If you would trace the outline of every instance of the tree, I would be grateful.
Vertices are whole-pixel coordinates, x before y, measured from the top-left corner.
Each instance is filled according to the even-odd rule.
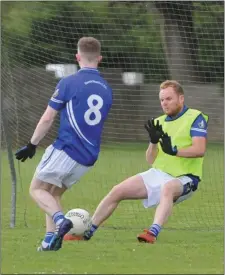
[[[147,5],[149,12],[152,12],[153,6],[154,5],[161,15],[161,28],[162,34],[161,36],[164,42],[164,47],[168,66],[171,78],[173,78],[183,82],[209,82],[223,79],[224,61],[222,57],[223,55],[224,27],[224,10],[223,1],[208,2],[180,1],[155,1]],[[211,64],[207,61],[210,55],[212,57]],[[200,21],[203,16],[206,20]],[[211,41],[209,43],[205,41]]]
[[[75,1],[69,2],[42,2],[2,2],[3,13],[2,22],[2,40],[9,57],[10,65],[42,66],[48,62],[74,62],[75,44],[82,35],[93,35],[103,41],[104,58],[102,66],[116,68],[128,71],[141,71],[149,81],[160,81],[166,78],[170,77],[183,81],[200,81],[205,82],[222,81],[224,67],[223,63],[224,19],[224,6],[219,2],[154,1],[148,2],[130,1],[86,2]]]
[[[198,42],[194,31],[192,10],[193,10],[193,1],[155,1],[154,4],[162,16],[162,37],[164,41],[166,57],[169,70],[171,77],[172,78],[182,82],[192,82],[201,81],[200,71],[198,61]]]

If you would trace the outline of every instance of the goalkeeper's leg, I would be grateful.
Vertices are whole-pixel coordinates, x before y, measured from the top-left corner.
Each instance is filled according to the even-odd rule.
[[[100,203],[97,208],[92,218],[92,226],[90,230],[90,231],[85,234],[84,239],[87,240],[91,238],[96,230],[97,230],[98,226],[102,223],[108,218],[109,218],[122,200],[135,199],[145,199],[148,197],[147,190],[143,181],[142,177],[140,175],[136,175],[127,179],[121,183],[113,187],[112,189]]]
[[[161,191],[159,204],[156,209],[154,220],[152,224],[148,230],[144,230],[144,233],[141,234],[137,237],[140,242],[154,243],[157,237],[160,232],[162,227],[167,221],[172,212],[173,205],[175,200],[180,197],[183,192],[183,186],[181,182],[177,179],[174,179],[169,182],[163,186]]]

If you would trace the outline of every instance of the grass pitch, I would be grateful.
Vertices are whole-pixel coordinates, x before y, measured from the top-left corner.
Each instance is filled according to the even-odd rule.
[[[10,213],[11,181],[7,155],[3,151],[2,158],[1,212],[2,222],[2,257],[1,272],[13,274],[60,274],[163,274],[223,274],[223,214],[224,184],[223,180],[224,174],[223,147],[219,145],[209,145],[204,165],[204,179],[200,184],[199,189],[192,198],[175,207],[173,215],[161,233],[155,245],[141,244],[137,242],[136,235],[151,224],[154,213],[154,209],[144,209],[140,201],[130,201],[122,202],[118,208],[104,226],[97,231],[93,239],[88,242],[64,242],[63,248],[57,252],[41,253],[36,252],[36,248],[40,243],[45,233],[44,220],[44,215],[30,198],[28,194],[29,185],[36,167],[41,157],[43,151],[39,149],[36,157],[21,164],[15,163],[18,177],[17,196],[17,220],[15,229],[9,229]],[[92,213],[102,198],[110,190],[112,186],[122,181],[127,177],[148,169],[148,165],[145,161],[145,145],[136,144],[120,146],[104,146],[99,159],[94,168],[87,174],[63,197],[63,204],[65,211],[78,207],[86,209]]]

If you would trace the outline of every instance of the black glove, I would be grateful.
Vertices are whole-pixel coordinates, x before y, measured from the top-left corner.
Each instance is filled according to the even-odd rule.
[[[29,157],[30,159],[34,156],[36,152],[36,148],[37,146],[32,144],[30,141],[27,145],[21,148],[15,153],[16,159],[21,160],[23,162]]]
[[[149,123],[145,124],[145,128],[148,132],[150,140],[151,143],[153,144],[157,144],[164,133],[162,129],[162,126],[160,125],[158,119],[156,125],[154,123],[154,118],[151,119],[153,120],[148,120],[148,122]]]
[[[177,146],[175,146],[173,147],[171,143],[171,137],[166,133],[164,134],[163,134],[160,141],[161,147],[164,153],[174,156],[177,155],[178,149],[177,151]]]

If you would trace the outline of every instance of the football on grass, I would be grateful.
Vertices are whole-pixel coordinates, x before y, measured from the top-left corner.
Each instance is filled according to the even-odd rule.
[[[72,209],[67,212],[65,216],[66,218],[71,220],[73,224],[73,228],[66,234],[69,234],[77,236],[83,236],[84,232],[90,229],[91,225],[91,218],[89,212],[83,209],[77,208],[76,209]]]

